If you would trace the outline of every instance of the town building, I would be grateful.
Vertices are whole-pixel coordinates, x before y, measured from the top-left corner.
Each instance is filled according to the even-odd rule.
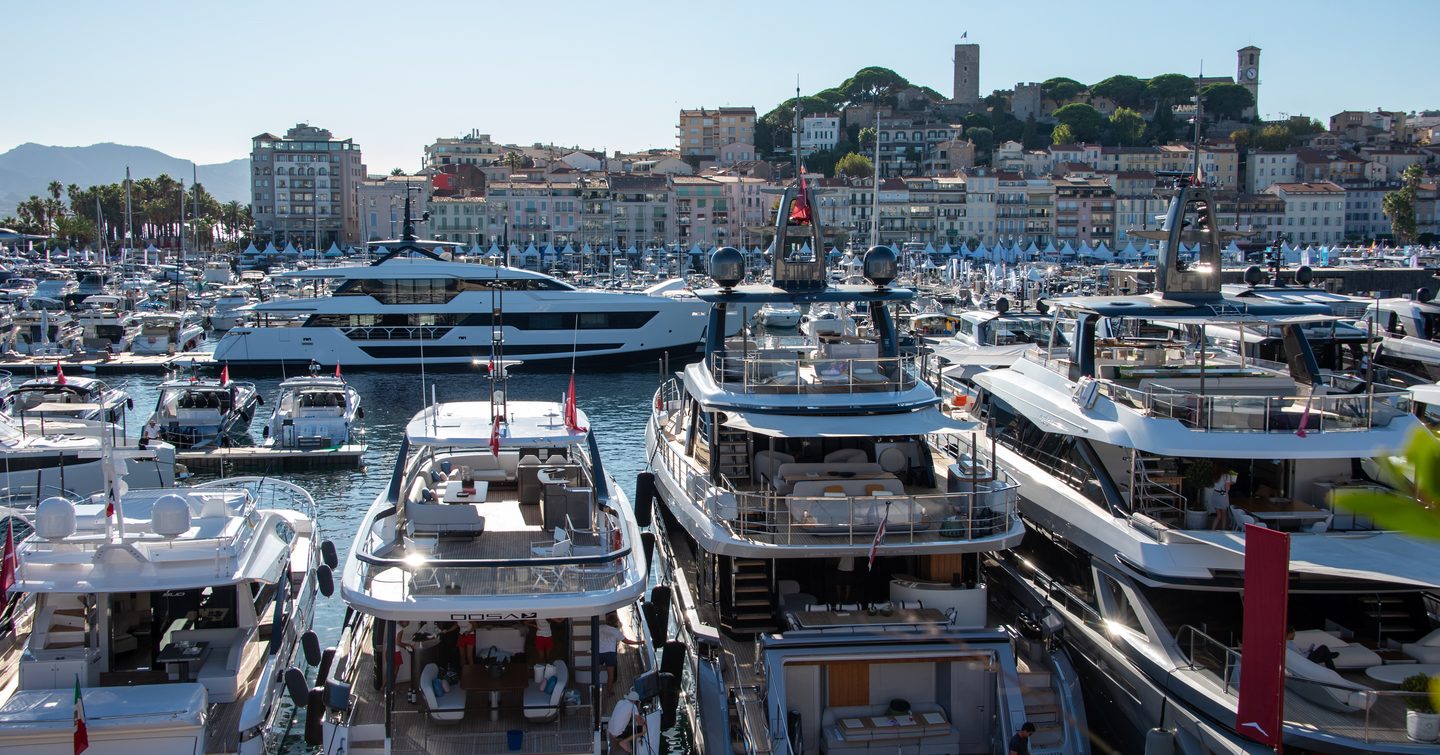
[[[681,158],[699,161],[716,161],[722,153],[722,146],[729,144],[755,144],[754,132],[757,115],[754,107],[722,107],[718,109],[681,109],[677,129],[677,140]]]
[[[697,176],[674,176],[672,180],[672,189],[675,197],[676,233],[674,240],[684,246],[698,244],[704,247],[727,245],[731,228],[729,214],[730,206],[728,192],[724,184],[707,177]]]
[[[411,215],[417,235],[422,238],[429,237],[429,226],[423,219],[431,198],[430,179],[422,175],[397,175],[376,177],[361,182],[356,189],[357,202],[359,207],[361,237],[365,242],[399,239],[404,229],[404,208],[407,190],[411,201]]]
[[[612,173],[607,176],[613,216],[613,235],[616,248],[627,249],[631,246],[640,248],[660,246],[676,238],[676,220],[674,195],[670,187],[671,177],[661,173],[644,174]]]
[[[516,180],[493,182],[489,185],[487,214],[488,236],[503,247],[513,243],[522,247],[532,243],[538,246],[568,244],[580,230],[582,210],[578,177],[571,175],[559,175],[537,180]]]
[[[1113,247],[1115,240],[1115,191],[1104,177],[1074,173],[1051,180],[1055,190],[1056,243],[1069,241],[1074,248],[1083,242],[1089,243],[1092,247],[1101,242]]]
[[[479,246],[484,247],[490,243],[487,210],[487,198],[478,196],[458,196],[454,197],[432,197],[429,203],[431,218],[429,223],[433,239],[461,243],[469,247]]]
[[[1247,240],[1253,243],[1271,243],[1279,241],[1284,229],[1285,200],[1274,194],[1239,193],[1231,191],[1218,191],[1213,194],[1215,201],[1216,220],[1223,230],[1231,230],[1250,234]]]
[[[954,67],[953,100],[956,104],[970,106],[978,105],[981,101],[979,93],[980,48],[977,43],[955,44],[953,63]]]
[[[1297,152],[1292,150],[1282,151],[1256,151],[1250,152],[1247,158],[1247,192],[1253,194],[1262,193],[1275,183],[1293,182],[1297,179],[1298,161]]]
[[[838,114],[826,113],[824,114],[802,116],[798,147],[803,158],[818,152],[834,148],[840,141],[841,120]],[[738,160],[730,160],[731,164]],[[753,159],[749,157],[742,159]]]
[[[1317,243],[1322,244],[1337,243],[1344,239],[1346,214],[1345,190],[1337,184],[1327,181],[1313,182],[1290,182],[1273,184],[1265,191],[1281,198],[1285,204],[1283,233],[1286,240],[1293,244]]]
[[[1383,201],[1385,195],[1400,188],[1398,180],[1394,182],[1352,182],[1343,184],[1345,201],[1344,222],[1344,238],[1357,240],[1374,239],[1378,236],[1391,233],[1391,223],[1383,211]]]
[[[505,145],[494,143],[489,135],[474,130],[461,137],[440,137],[424,148],[424,169],[437,169],[442,166],[463,164],[484,167],[498,164],[505,154],[512,150]]]
[[[1166,212],[1168,205],[1168,194],[1157,190],[1158,184],[1156,174],[1148,171],[1127,171],[1102,174],[1111,182],[1115,200],[1115,244],[1122,249],[1130,240],[1129,232],[1135,230],[1150,230],[1160,228],[1162,223],[1160,219]],[[1144,240],[1135,240],[1137,247],[1143,245]]]
[[[286,242],[322,249],[333,243],[344,245],[356,243],[361,237],[357,188],[366,176],[361,148],[350,139],[338,140],[327,130],[301,123],[287,131],[283,138],[265,132],[252,139],[251,166],[251,208],[258,236],[282,244]]]

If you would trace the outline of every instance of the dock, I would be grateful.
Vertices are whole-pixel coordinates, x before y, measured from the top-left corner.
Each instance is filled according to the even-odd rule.
[[[174,354],[152,355],[138,355],[129,353],[93,355],[82,354],[59,356],[7,355],[0,358],[0,368],[21,376],[34,372],[48,373],[53,371],[57,362],[74,374],[87,373],[161,373],[194,367],[204,370],[214,366],[213,355],[205,352],[181,352]]]
[[[361,468],[367,446],[362,444],[348,444],[336,447],[316,449],[288,449],[265,446],[246,446],[210,449],[201,451],[177,451],[176,461],[192,472],[227,474],[242,472],[260,472],[299,471],[321,469]]]

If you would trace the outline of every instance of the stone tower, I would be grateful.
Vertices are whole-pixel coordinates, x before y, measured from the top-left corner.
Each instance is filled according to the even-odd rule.
[[[1255,100],[1255,104],[1243,114],[1247,118],[1254,118],[1259,111],[1258,104],[1258,88],[1260,83],[1259,60],[1261,49],[1254,46],[1246,46],[1237,51],[1237,63],[1236,82],[1249,90]]]
[[[955,103],[963,105],[975,105],[980,102],[979,87],[979,73],[980,53],[979,44],[956,44],[954,48],[954,90],[953,99]]]

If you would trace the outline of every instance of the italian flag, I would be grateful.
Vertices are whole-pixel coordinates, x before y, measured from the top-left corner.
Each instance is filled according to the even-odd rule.
[[[88,736],[80,684],[77,675],[75,684],[74,707],[74,722],[73,749],[74,755],[79,755],[88,749]]]

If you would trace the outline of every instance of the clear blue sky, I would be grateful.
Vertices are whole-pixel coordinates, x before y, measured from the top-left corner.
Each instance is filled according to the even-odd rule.
[[[252,136],[305,121],[359,142],[371,172],[417,168],[424,143],[477,129],[504,143],[541,141],[616,149],[672,146],[679,107],[755,105],[762,113],[793,92],[797,72],[805,94],[835,85],[862,66],[879,65],[947,94],[952,90],[951,54],[963,31],[982,46],[981,93],[1064,74],[1088,84],[1112,74],[1197,73],[1234,75],[1234,50],[1251,43],[1262,48],[1261,114],[1307,114],[1323,119],[1342,109],[1440,108],[1440,76],[1435,73],[1434,35],[1440,28],[1440,2],[1425,0],[1363,4],[1317,0],[1305,3],[1215,0],[1203,3],[1139,2],[748,2],[465,2],[306,2],[40,2],[5,0],[3,50],[8,99],[25,103],[0,117],[0,152],[25,141],[73,146],[105,141],[148,146],[205,164],[245,156]]]

